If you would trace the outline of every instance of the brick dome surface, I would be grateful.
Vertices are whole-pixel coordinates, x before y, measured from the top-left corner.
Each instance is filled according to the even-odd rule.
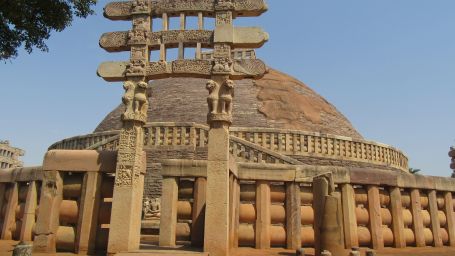
[[[240,127],[261,127],[287,129],[324,133],[361,139],[362,138],[346,117],[342,114],[332,105],[306,85],[292,77],[271,68],[264,77],[258,80],[245,79],[240,81],[236,81],[234,111],[234,121],[233,126]],[[208,94],[205,88],[206,79],[184,78],[172,78],[152,81],[149,96],[150,103],[148,112],[149,122],[192,122],[206,124],[207,107],[206,98]],[[121,104],[104,118],[94,132],[114,130],[119,130],[121,126],[120,117],[125,108]]]

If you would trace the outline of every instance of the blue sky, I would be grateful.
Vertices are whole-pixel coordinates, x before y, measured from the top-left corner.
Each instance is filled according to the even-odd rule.
[[[409,155],[411,167],[423,169],[425,174],[444,176],[450,176],[448,152],[449,146],[455,143],[454,97],[455,93],[455,14],[455,1],[451,0],[342,0],[268,0],[269,11],[259,18],[248,18],[236,21],[237,25],[259,25],[269,32],[271,38],[268,44],[258,51],[258,56],[274,68],[284,71],[306,83],[344,113],[365,138],[393,145]],[[84,20],[76,20],[72,26],[63,32],[53,34],[48,43],[50,51],[46,53],[35,51],[31,56],[22,51],[18,58],[6,63],[0,63],[1,89],[0,107],[2,114],[0,129],[0,138],[10,140],[13,145],[26,149],[27,153],[24,158],[26,165],[40,165],[46,148],[54,142],[67,137],[90,133],[108,112],[120,103],[122,92],[121,84],[105,82],[96,76],[96,69],[100,62],[111,60],[126,60],[128,55],[107,53],[98,47],[98,41],[101,34],[108,31],[125,30],[131,26],[128,22],[115,22],[103,19],[102,8],[108,1],[99,1],[96,10],[97,14]]]

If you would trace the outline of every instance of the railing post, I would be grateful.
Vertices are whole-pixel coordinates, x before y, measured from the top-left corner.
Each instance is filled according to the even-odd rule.
[[[411,208],[413,220],[413,231],[415,236],[416,244],[417,247],[422,247],[426,246],[423,229],[423,223],[421,202],[420,193],[418,189],[412,189],[411,192]]]
[[[370,220],[370,226],[371,237],[373,249],[381,249],[384,247],[384,243],[382,227],[381,204],[380,206],[379,190],[378,186],[374,185],[370,185],[368,188],[368,208]]]
[[[56,236],[59,225],[59,213],[60,207],[63,197],[63,179],[58,171],[44,171],[44,175],[41,192],[38,217],[35,230],[36,236],[33,245],[33,252],[48,253],[56,253]]]
[[[22,221],[20,239],[23,241],[32,241],[32,231],[33,227],[35,224],[35,220],[37,204],[37,192],[36,181],[30,181],[27,191],[27,194],[25,207],[24,214],[22,218]]]
[[[76,239],[76,253],[94,253],[95,249],[96,236],[99,206],[101,198],[101,182],[102,180],[101,173],[97,172],[87,172],[84,177],[79,212],[79,218],[77,228],[78,228],[77,232],[78,236]]]
[[[234,224],[234,231],[233,229],[234,234],[232,238],[232,247],[237,249],[239,240],[238,238],[239,234],[239,229],[240,221],[239,217],[240,201],[240,181],[236,178],[234,181],[234,187],[233,192],[235,196],[234,195],[235,206],[234,217],[234,221],[233,226]]]
[[[293,182],[286,182],[286,200],[285,204],[286,208],[286,239],[287,249],[292,249],[296,250],[301,248],[301,210],[300,187],[299,183]]]
[[[4,220],[1,237],[2,240],[11,240],[13,239],[13,235],[11,230],[12,226],[16,224],[15,222],[16,210],[18,203],[18,184],[19,183],[15,182],[14,183],[13,182],[8,190],[9,198],[8,196],[8,201],[6,206],[6,210],[4,216]]]
[[[238,202],[237,200],[238,198],[236,186],[237,180],[235,176],[231,173],[230,175],[229,186],[230,193],[229,194],[229,219],[230,217],[229,224],[229,236],[230,244],[231,248],[235,247],[234,239],[236,230],[235,226],[236,220],[236,210],[239,206],[238,207]]]
[[[222,256],[229,255],[230,244],[229,237],[229,159],[229,127],[228,123],[221,123],[213,122],[209,131],[207,171],[207,197],[205,227],[204,251],[208,252],[212,255],[217,256]]]
[[[356,209],[355,201],[355,197],[354,190],[351,184],[341,184],[342,194],[342,199],[343,217],[345,236],[345,242],[347,249],[354,247],[358,247],[359,245],[357,227],[357,221],[355,213],[355,207]]]
[[[270,186],[269,182],[263,181],[257,181],[256,184],[256,249],[270,249],[270,233],[271,221],[270,208],[271,204],[270,191]]]
[[[404,235],[404,231],[403,212],[402,207],[401,192],[399,187],[395,187],[390,189],[390,199],[392,219],[394,242],[396,248],[402,248],[406,247],[406,240]]]
[[[435,190],[431,190],[428,194],[429,202],[429,206],[431,222],[431,227],[434,239],[434,243],[433,241],[435,247],[441,247],[444,245],[443,244],[440,232],[440,223],[438,215],[438,210],[436,192]]]
[[[453,206],[453,201],[452,192],[445,192],[444,196],[445,206],[444,211],[446,215],[447,219],[447,222],[446,226],[448,231],[449,237],[449,243],[451,247],[455,246],[455,218]]]
[[[191,241],[192,246],[199,246],[197,247],[203,246],[204,240],[204,229],[205,215],[206,199],[207,183],[206,178],[202,177],[198,177],[195,181],[194,188],[194,197],[192,217]]]
[[[164,177],[162,183],[161,211],[160,227],[159,246],[175,246],[176,240],[177,211],[178,193],[178,183],[177,178],[171,177]]]
[[[329,180],[325,177],[316,177],[313,181],[313,198],[314,220],[313,226],[314,232],[314,241],[315,255],[317,256],[321,255],[322,243],[321,234],[321,230],[323,222],[324,210],[326,196],[330,195],[329,194]]]

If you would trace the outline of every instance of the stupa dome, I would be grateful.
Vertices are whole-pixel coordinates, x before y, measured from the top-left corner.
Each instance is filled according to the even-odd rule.
[[[258,127],[287,129],[336,135],[362,139],[362,137],[356,130],[345,116],[332,105],[306,85],[291,76],[270,68],[268,73],[262,78],[258,80],[245,79],[240,81],[236,81],[234,111],[233,115],[234,120],[233,127]],[[205,84],[207,80],[194,78],[170,78],[152,82],[149,94],[149,104],[148,114],[149,122],[192,122],[206,124],[207,105],[206,98],[208,94],[205,88]],[[117,130],[121,128],[120,117],[125,108],[121,105],[105,117],[94,132]]]

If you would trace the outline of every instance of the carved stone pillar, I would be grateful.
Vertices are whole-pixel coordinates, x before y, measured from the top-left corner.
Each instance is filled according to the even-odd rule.
[[[149,1],[135,0],[131,6],[133,29],[128,34],[128,44],[131,48],[131,55],[130,62],[126,67],[126,80],[124,84],[125,93],[122,99],[126,109],[122,116],[123,126],[120,133],[112,207],[108,246],[108,254],[132,251],[139,249],[144,179],[145,165],[145,154],[143,150],[144,140],[144,132],[143,127],[147,120],[148,99],[147,94],[146,69],[149,57],[148,40],[151,25]]]
[[[204,250],[215,256],[224,256],[229,255],[230,244],[229,237],[229,136],[229,128],[232,122],[232,108],[234,92],[234,82],[229,79],[232,71],[231,49],[233,25],[232,12],[233,5],[232,1],[220,0],[215,5],[216,16],[215,41],[213,57],[214,55],[214,60],[212,74],[212,79],[207,82],[207,88],[209,95],[207,99],[209,111],[208,112],[208,123],[210,127],[209,133],[207,175],[207,188],[205,230],[204,241]]]

